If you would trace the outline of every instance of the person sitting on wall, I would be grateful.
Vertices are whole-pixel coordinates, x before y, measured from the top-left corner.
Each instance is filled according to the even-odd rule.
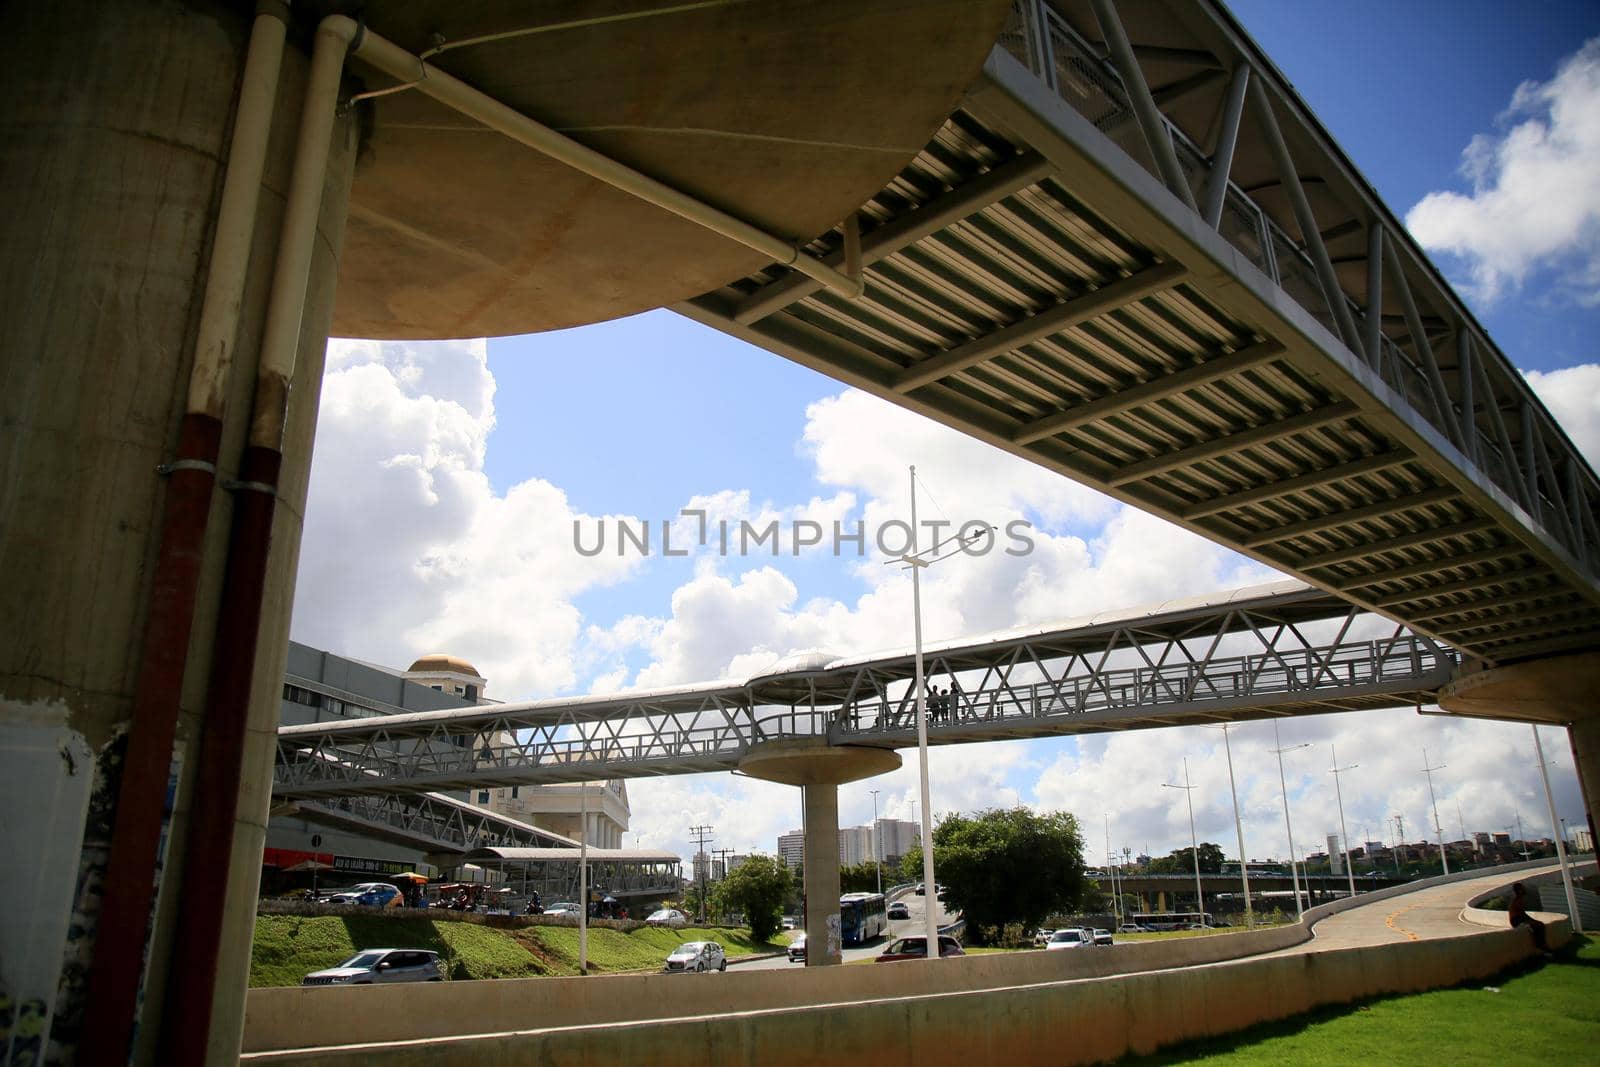
[[[1526,904],[1526,890],[1523,883],[1519,882],[1513,885],[1513,893],[1509,907],[1510,926],[1528,925],[1531,930],[1534,943],[1537,949],[1547,956],[1551,955],[1546,939],[1544,923],[1528,916]]]

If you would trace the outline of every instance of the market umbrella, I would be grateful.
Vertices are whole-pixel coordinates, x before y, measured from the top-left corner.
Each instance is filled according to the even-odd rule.
[[[312,876],[311,894],[314,903],[316,895],[316,879],[318,871],[335,869],[334,865],[314,859],[304,860],[285,869],[288,872],[295,872],[310,871]]]
[[[428,877],[414,871],[400,873],[391,877],[396,880],[406,880],[418,884],[426,884],[430,881]]]

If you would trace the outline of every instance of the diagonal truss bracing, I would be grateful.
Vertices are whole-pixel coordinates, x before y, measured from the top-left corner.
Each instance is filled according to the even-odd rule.
[[[865,296],[847,301],[772,266],[679,305],[676,310],[1116,496],[1494,664],[1600,646],[1600,480],[1523,379],[1294,92],[1222,6],[1209,0],[1016,0],[1013,18],[978,82],[914,161],[857,212],[868,259]],[[842,225],[806,246],[813,256],[839,255]]]
[[[1289,581],[1195,602],[934,646],[926,654],[928,683],[949,691],[936,705],[928,734],[932,743],[945,744],[1410,705],[1428,701],[1455,669],[1456,655],[1431,640],[1299,583]],[[274,795],[283,800],[731,770],[760,741],[825,736],[833,743],[904,747],[915,744],[913,655],[898,652],[879,656],[833,660],[735,682],[618,695],[390,716],[336,724],[322,723],[280,728]]]

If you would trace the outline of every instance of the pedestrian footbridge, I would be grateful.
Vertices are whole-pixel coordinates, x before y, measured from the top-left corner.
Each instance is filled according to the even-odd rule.
[[[1417,705],[1429,701],[1454,672],[1458,658],[1430,638],[1351,606],[1332,594],[1290,580],[1219,595],[933,646],[924,652],[928,679],[951,692],[936,703],[928,728],[929,743],[949,744]],[[808,653],[786,659],[751,680],[280,727],[274,795],[280,801],[734,769],[764,743],[822,739],[835,746],[906,748],[916,744],[914,653],[902,650],[859,658]]]

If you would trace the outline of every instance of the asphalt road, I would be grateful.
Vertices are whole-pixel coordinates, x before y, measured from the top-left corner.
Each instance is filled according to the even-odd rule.
[[[843,958],[845,962],[876,957],[890,941],[899,936],[919,935],[924,932],[924,903],[929,898],[911,895],[900,898],[908,907],[910,918],[906,920],[890,920],[887,934],[862,946],[846,947],[843,951]],[[772,959],[755,960],[747,963],[730,963],[729,973],[771,969],[799,968],[803,965],[798,962],[790,963],[786,956]],[[953,920],[952,918],[935,899],[936,917],[941,926]]]

